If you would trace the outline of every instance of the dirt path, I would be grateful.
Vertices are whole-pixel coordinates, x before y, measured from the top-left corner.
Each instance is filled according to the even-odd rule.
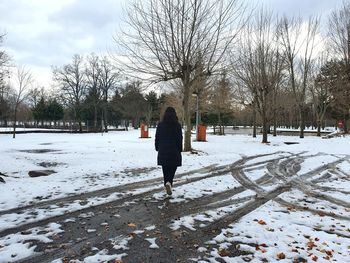
[[[198,198],[188,199],[174,203],[171,199],[154,198],[156,194],[163,191],[161,178],[157,178],[135,183],[107,188],[96,191],[38,203],[0,212],[0,220],[15,215],[19,218],[24,217],[17,224],[0,231],[0,238],[5,238],[14,234],[30,235],[34,229],[54,223],[61,225],[62,233],[56,234],[52,237],[52,242],[44,242],[30,239],[31,245],[36,245],[35,254],[18,262],[51,262],[56,259],[73,260],[81,260],[100,251],[107,251],[109,255],[127,253],[122,262],[189,262],[189,258],[196,258],[205,252],[198,252],[198,247],[209,246],[206,242],[218,234],[224,228],[272,200],[286,206],[291,206],[295,209],[306,209],[301,206],[284,200],[280,195],[293,190],[298,190],[311,197],[329,202],[349,209],[349,203],[322,192],[336,190],[331,187],[323,187],[317,184],[325,180],[334,180],[335,169],[336,165],[349,160],[349,156],[342,157],[326,165],[322,164],[311,171],[296,176],[300,171],[303,161],[314,156],[286,153],[273,153],[275,154],[245,157],[234,163],[222,166],[212,165],[177,175],[176,187],[193,185],[209,178],[217,178],[224,175],[231,175],[239,185],[219,192],[209,193]],[[209,211],[218,211],[216,217],[209,218],[207,222],[193,220],[193,230],[182,226],[176,229],[171,225],[193,215],[209,215]],[[233,245],[230,251],[230,256],[247,254]],[[102,199],[114,194],[114,198],[94,204],[89,203],[91,198]],[[90,204],[76,209],[63,209],[77,203]],[[159,248],[155,249],[150,248],[150,242],[146,239],[154,239]],[[350,221],[349,217],[333,214],[328,215]],[[316,214],[326,212],[311,208],[308,210]],[[255,171],[259,176],[253,179],[248,175]],[[49,210],[50,214],[43,217],[43,213]],[[323,172],[325,176],[318,176]],[[40,230],[45,233],[45,229]]]

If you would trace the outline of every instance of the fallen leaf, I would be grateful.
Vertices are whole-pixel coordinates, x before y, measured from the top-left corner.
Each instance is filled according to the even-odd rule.
[[[280,259],[285,259],[285,254],[283,252],[279,252],[277,255],[277,258]]]
[[[119,259],[117,259],[116,258],[115,263],[123,263],[123,261]]]
[[[319,258],[315,255],[313,255],[312,258],[312,260],[316,262],[318,259]]]
[[[128,223],[128,227],[130,227],[135,228],[136,226],[136,224],[132,223]]]
[[[313,241],[311,241],[307,243],[307,246],[308,250],[312,250],[313,248],[317,246]]]
[[[266,225],[266,222],[263,220],[261,219],[257,222],[261,225]]]
[[[230,256],[229,255],[229,251],[228,251],[224,249],[220,250],[219,250],[218,254],[222,257]]]

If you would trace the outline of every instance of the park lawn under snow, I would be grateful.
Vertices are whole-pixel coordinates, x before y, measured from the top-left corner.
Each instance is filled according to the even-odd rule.
[[[140,139],[138,130],[111,132],[104,134],[20,134],[14,139],[9,135],[0,135],[0,171],[9,176],[5,178],[7,184],[1,184],[0,203],[0,210],[10,209],[43,199],[52,199],[65,196],[144,180],[152,178],[161,177],[161,169],[156,164],[157,153],[154,149],[154,138]],[[185,172],[214,164],[219,165],[230,164],[245,156],[252,156],[260,154],[284,152],[299,153],[305,151],[311,155],[320,152],[337,155],[350,154],[349,146],[350,138],[342,137],[327,140],[315,137],[308,137],[301,139],[294,137],[269,137],[271,144],[261,144],[261,137],[255,138],[243,135],[233,135],[221,136],[207,135],[207,142],[193,142],[193,146],[200,154],[183,153],[183,166],[178,169],[177,173]],[[302,171],[310,170],[321,162],[327,162],[327,157],[318,156],[313,158],[313,162],[308,161],[302,164]],[[49,176],[32,178],[27,175],[30,170],[41,170],[50,169],[57,172]],[[299,144],[287,145],[282,142],[291,141],[299,142]],[[350,170],[345,162],[342,169]],[[44,153],[35,153],[36,150],[48,151]],[[150,136],[154,136],[154,130],[150,130]],[[49,165],[46,169],[41,165]]]
[[[156,164],[157,153],[154,149],[154,129],[150,130],[150,139],[140,139],[138,130],[111,132],[104,134],[18,134],[15,140],[9,135],[0,135],[0,172],[9,176],[4,178],[7,184],[0,184],[0,211],[18,207],[45,199],[54,199],[70,195],[161,177],[161,169]],[[321,247],[323,252],[313,252],[318,257],[327,256],[326,251],[339,251],[331,254],[342,263],[348,252],[342,250],[349,245],[349,239],[337,238],[324,233],[320,237],[314,229],[320,219],[309,220],[308,212],[289,210],[271,201],[223,231],[221,235],[208,242],[219,245],[217,249],[210,252],[213,257],[211,261],[216,263],[215,259],[228,242],[237,241],[267,245],[254,251],[256,260],[267,259],[274,260],[279,252],[285,253],[286,262],[295,256],[295,248],[287,248],[291,238],[295,241],[294,247],[306,246],[312,242]],[[323,153],[328,155],[313,156],[302,163],[298,176],[307,173],[322,164],[327,164],[350,153],[350,137],[343,137],[324,139],[313,137],[300,138],[283,136],[269,137],[270,144],[261,144],[261,137],[255,138],[243,135],[216,136],[207,134],[207,142],[193,142],[193,148],[197,150],[198,154],[183,153],[183,166],[178,169],[177,173],[182,173],[212,165],[230,165],[244,156],[253,156],[261,154],[271,154],[286,157],[291,154],[298,154],[308,156]],[[21,215],[7,214],[0,217],[0,230],[49,217],[71,211],[79,210],[85,207],[119,199],[124,193],[114,193],[104,198],[93,198],[83,205],[78,202],[67,204],[61,208],[53,206],[42,211],[37,211],[30,216],[30,211]],[[204,179],[188,185],[184,185],[174,189],[172,203],[186,202],[240,185],[229,174],[213,178]],[[183,226],[195,232],[197,220],[199,227],[207,222],[212,222],[228,213],[232,213],[240,205],[233,205],[201,214],[189,215],[170,225],[173,230]],[[21,235],[13,235],[10,239],[0,240],[0,246],[7,246],[9,250],[0,252],[2,257],[10,252],[22,250],[22,258],[33,253],[33,248],[24,246]],[[32,178],[28,176],[29,170],[53,169],[55,173],[45,177]],[[108,260],[121,257],[121,255],[107,255],[103,250],[85,262],[93,262],[98,259]],[[350,171],[350,165],[347,160],[337,165],[340,173],[347,175]],[[56,232],[59,226],[48,226],[48,234],[37,239],[50,241],[50,237]],[[266,171],[262,169],[246,174],[254,181]],[[340,222],[330,222],[327,217],[322,217],[326,229],[330,225],[344,225]],[[161,181],[158,185],[144,187],[133,194],[161,187]],[[249,190],[241,194],[238,198],[253,197],[255,193]],[[291,195],[286,194],[285,198],[303,198],[303,194],[296,192]],[[256,159],[251,163],[269,160],[272,156],[263,156]],[[164,192],[160,191],[152,196],[157,200],[164,198]],[[342,185],[330,182],[323,185],[342,189]],[[343,193],[327,193],[336,198],[345,198]],[[256,224],[257,220],[264,219],[269,226]],[[268,240],[278,240],[278,248],[272,243],[266,244]],[[150,246],[157,247],[156,240],[149,239]],[[299,143],[290,145],[283,144],[291,141]],[[223,259],[227,262],[237,262],[229,258]],[[302,257],[311,257],[303,252]],[[33,229],[32,234],[36,235],[37,230]],[[242,244],[241,248],[250,249]],[[339,248],[339,241],[344,244]],[[345,228],[338,231],[347,232]],[[242,229],[238,233],[235,229]],[[246,240],[247,235],[252,238]],[[344,215],[349,211],[343,211]],[[350,188],[344,186],[345,190]]]

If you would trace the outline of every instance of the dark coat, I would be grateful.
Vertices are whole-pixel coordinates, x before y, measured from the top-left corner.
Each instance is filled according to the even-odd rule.
[[[181,124],[177,123],[160,122],[157,127],[155,138],[155,148],[158,152],[158,156],[157,161],[158,165],[167,166],[182,166],[182,159],[181,155],[182,149],[182,133]]]

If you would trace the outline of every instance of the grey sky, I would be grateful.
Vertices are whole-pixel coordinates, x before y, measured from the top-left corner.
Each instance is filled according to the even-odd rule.
[[[114,45],[112,37],[121,20],[123,4],[128,0],[5,0],[0,0],[0,32],[7,32],[4,46],[16,63],[28,66],[40,85],[49,85],[51,78],[51,65],[59,66],[70,62],[73,54],[104,53]],[[244,0],[253,4],[260,3],[280,14],[308,16],[314,14],[327,17],[332,9],[340,6],[343,0]]]

